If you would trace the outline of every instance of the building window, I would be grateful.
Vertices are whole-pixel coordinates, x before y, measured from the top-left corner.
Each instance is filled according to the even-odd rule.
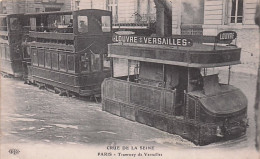
[[[35,3],[42,3],[42,0],[34,0]]]
[[[39,13],[40,12],[40,8],[35,8],[36,13]]]
[[[230,23],[242,23],[243,21],[243,0],[231,0],[230,9]]]
[[[111,30],[111,23],[110,16],[102,16],[101,20],[102,24],[102,31],[105,32],[110,32]]]
[[[107,0],[107,10],[111,11],[112,12],[113,22],[113,23],[117,23],[118,21],[118,0]]]
[[[80,5],[80,1],[78,0],[76,0],[75,3],[75,9],[79,10],[80,8],[79,3]]]

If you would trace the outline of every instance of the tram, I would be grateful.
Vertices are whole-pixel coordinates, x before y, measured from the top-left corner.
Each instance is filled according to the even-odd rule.
[[[22,51],[21,45],[23,40],[23,36],[24,32],[23,27],[25,25],[26,21],[24,18],[23,14],[1,14],[0,17],[0,44],[1,72],[4,76],[8,76],[10,75],[16,77],[21,77],[23,76],[23,72],[22,61],[23,60]]]
[[[233,45],[228,46],[221,44],[208,45],[200,43],[193,43],[192,39],[179,38],[182,37],[172,38],[123,36],[114,38],[120,43],[109,44],[108,48],[109,55],[113,60],[113,77],[105,79],[102,85],[102,110],[124,118],[157,128],[170,133],[179,135],[182,137],[191,141],[197,145],[205,145],[222,140],[227,140],[241,136],[245,134],[248,122],[247,119],[247,98],[239,89],[229,84],[230,78],[227,83],[220,83],[218,74],[212,73],[207,75],[206,70],[211,68],[235,65],[240,63],[240,57],[241,49]],[[120,68],[121,72],[116,71]],[[126,68],[123,72],[122,68]],[[225,35],[229,32],[224,32]]]
[[[30,13],[24,15],[30,20],[28,39],[26,46],[31,59],[31,63],[28,67],[28,77],[27,81],[42,86],[53,88],[57,93],[69,95],[89,96],[97,94],[100,94],[100,86],[104,78],[111,76],[110,63],[106,58],[107,54],[107,44],[112,42],[112,29],[111,12],[102,10],[86,9],[87,10],[69,11],[64,12],[60,11],[56,12]]]

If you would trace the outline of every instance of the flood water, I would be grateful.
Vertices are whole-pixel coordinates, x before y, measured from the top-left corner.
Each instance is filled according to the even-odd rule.
[[[248,109],[249,127],[245,136],[233,140],[215,143],[205,146],[196,146],[192,143],[176,135],[170,134],[142,124],[124,119],[102,111],[101,104],[93,101],[71,97],[62,97],[47,90],[39,90],[37,87],[25,84],[20,80],[8,78],[1,78],[1,141],[2,152],[1,154],[3,158],[74,158],[86,158],[86,156],[91,156],[91,158],[151,158],[158,158],[162,159],[169,158],[187,158],[201,156],[198,158],[222,158],[226,156],[241,158],[256,158],[256,152],[254,146],[255,135],[254,104],[256,81],[256,76],[252,75],[237,73],[232,73],[231,80],[231,84],[239,88],[244,92],[248,99]],[[123,151],[121,146],[140,146],[154,146],[154,150],[140,150],[140,147],[136,150],[131,150]],[[139,151],[143,156],[131,156],[126,157],[119,154],[127,152],[138,155]],[[11,155],[8,151],[13,148],[19,149],[20,153],[17,155]],[[106,146],[119,145],[121,150],[108,150]],[[220,81],[226,81],[227,73],[225,70],[220,76]],[[111,152],[113,156],[100,156],[99,152]],[[145,151],[146,152],[152,153],[156,156],[144,156]]]

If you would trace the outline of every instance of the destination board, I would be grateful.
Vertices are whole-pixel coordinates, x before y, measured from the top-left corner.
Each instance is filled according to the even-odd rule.
[[[141,36],[123,35],[119,35],[115,34],[114,36],[113,34],[113,42],[122,42],[129,43],[144,44],[161,45],[177,46],[190,47],[194,44],[193,43],[191,39],[184,38],[180,38],[164,37],[149,37]]]
[[[219,33],[218,32],[217,39],[220,41],[224,41],[233,40],[237,37],[237,33],[233,31],[224,31]]]

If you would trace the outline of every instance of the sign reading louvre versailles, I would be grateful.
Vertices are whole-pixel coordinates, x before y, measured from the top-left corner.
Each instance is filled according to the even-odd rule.
[[[113,42],[123,42],[128,43],[143,44],[160,45],[177,46],[187,47],[191,47],[193,44],[192,40],[190,39],[185,38],[181,38],[163,37],[148,37],[142,36],[124,35],[119,35],[115,34],[112,39],[113,39]]]

